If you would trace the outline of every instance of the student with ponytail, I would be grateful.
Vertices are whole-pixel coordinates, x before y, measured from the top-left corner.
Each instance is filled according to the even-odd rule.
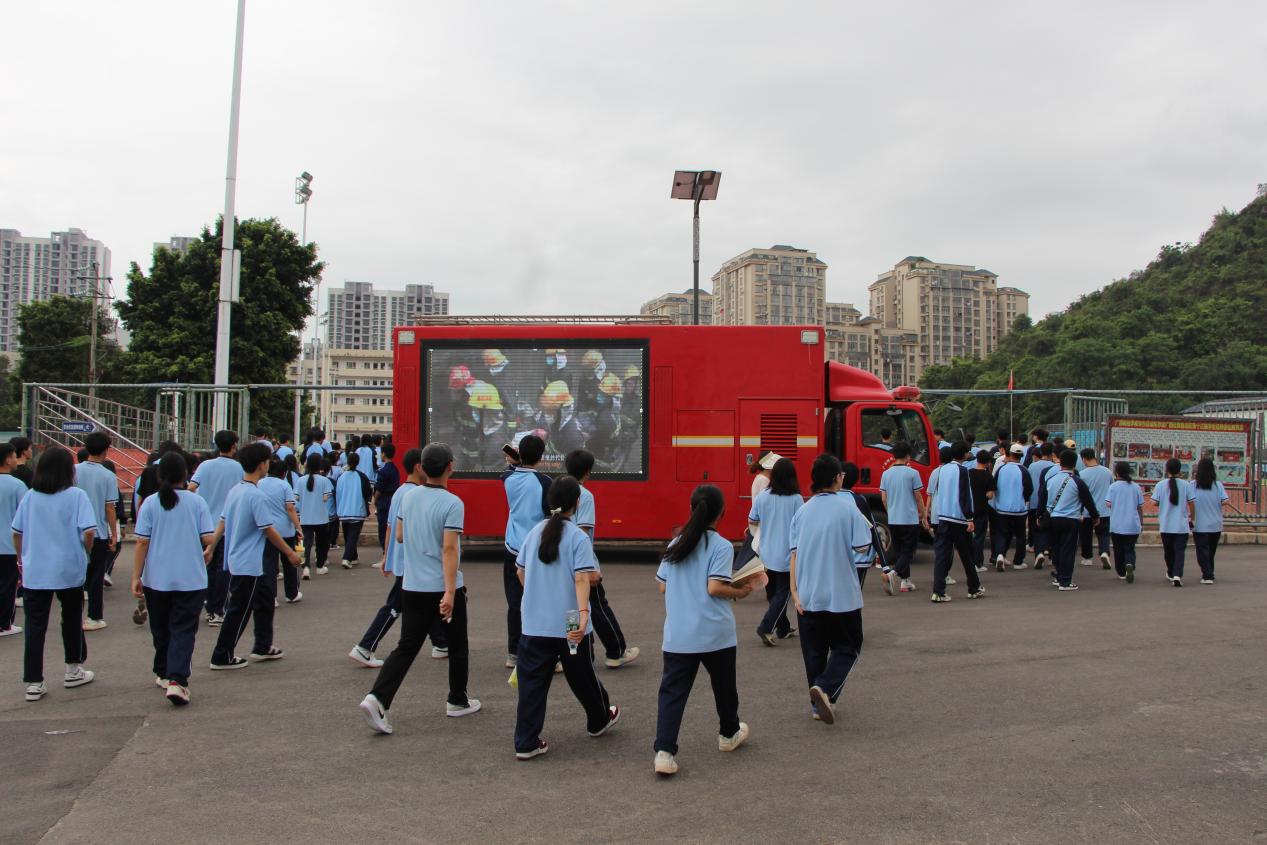
[[[518,706],[514,742],[516,757],[524,761],[548,752],[549,746],[539,735],[545,720],[547,698],[556,663],[561,664],[567,683],[586,712],[588,734],[592,737],[602,736],[619,720],[620,708],[610,703],[608,694],[594,671],[589,603],[591,575],[599,570],[589,537],[572,520],[580,499],[580,484],[567,475],[551,483],[548,494],[548,516],[529,531],[520,546],[516,562],[518,579],[522,586],[521,629],[517,653]],[[569,615],[576,614],[580,628],[568,630]]]
[[[663,671],[659,695],[654,767],[656,774],[667,776],[677,773],[678,736],[687,700],[701,663],[709,674],[720,721],[718,740],[719,751],[734,751],[749,738],[749,726],[739,720],[736,669],[737,636],[731,601],[747,597],[755,587],[763,586],[764,578],[749,578],[739,587],[731,586],[732,546],[716,532],[715,525],[725,511],[723,493],[713,485],[701,485],[691,494],[691,515],[681,534],[669,542],[656,575],[660,590],[665,596],[666,615],[663,636]],[[781,480],[777,463],[770,490]],[[790,495],[799,503],[799,493]],[[759,496],[769,496],[769,489]]]
[[[302,579],[309,580],[311,573],[309,562],[315,548],[316,559],[315,566],[316,574],[321,575],[328,573],[326,565],[330,546],[329,520],[334,493],[333,484],[321,472],[325,461],[321,450],[310,450],[305,467],[306,474],[296,486],[297,507],[305,552]]]
[[[1215,582],[1214,567],[1215,557],[1223,528],[1223,503],[1229,498],[1222,482],[1217,480],[1214,463],[1211,458],[1201,458],[1196,465],[1193,488],[1194,510],[1193,538],[1197,558],[1202,574],[1202,584],[1211,584]]]
[[[1109,532],[1114,564],[1118,578],[1132,584],[1135,576],[1135,546],[1142,529],[1143,495],[1139,487],[1132,479],[1131,463],[1119,462],[1113,467],[1116,480],[1110,485],[1104,501],[1109,509]]]
[[[359,561],[358,548],[359,538],[364,522],[368,516],[368,504],[372,497],[371,481],[361,471],[360,451],[368,451],[372,454],[372,449],[362,449],[347,456],[347,470],[339,479],[335,487],[336,512],[344,531],[344,546],[341,564],[344,569],[350,569]]]
[[[1167,571],[1167,577],[1175,587],[1181,587],[1188,536],[1193,522],[1195,493],[1190,483],[1180,478],[1182,463],[1177,458],[1170,458],[1165,465],[1166,478],[1154,485],[1151,497],[1158,506],[1158,519]]]
[[[153,670],[156,682],[173,705],[189,704],[189,679],[199,617],[208,582],[207,563],[215,536],[215,528],[210,510],[203,498],[184,489],[188,465],[181,454],[170,451],[160,459],[157,469],[158,491],[142,503],[136,522],[136,549],[131,587],[133,596],[145,599],[154,648]]]

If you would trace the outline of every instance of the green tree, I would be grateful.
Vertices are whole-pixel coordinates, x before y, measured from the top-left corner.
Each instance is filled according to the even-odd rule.
[[[19,376],[22,382],[85,382],[89,380],[90,337],[92,305],[89,299],[58,296],[44,301],[32,302],[22,306],[18,313],[18,343],[21,354]],[[97,359],[98,381],[109,381],[120,376],[121,352],[111,336],[114,326],[106,311],[99,307],[97,311]]]
[[[131,336],[127,371],[134,382],[167,381],[210,383],[214,380],[215,334],[219,285],[222,220],[207,229],[180,255],[164,248],[156,249],[148,276],[134,262],[128,273],[127,299],[115,305]],[[284,383],[287,364],[299,355],[298,332],[312,313],[309,297],[325,265],[317,259],[316,244],[302,245],[294,233],[272,218],[239,221],[234,239],[241,252],[240,301],[231,308],[230,383]],[[270,390],[252,397],[252,424],[289,430],[293,408],[291,395]]]
[[[0,355],[0,429],[15,430],[21,428],[21,405],[20,382],[14,378],[9,359]]]

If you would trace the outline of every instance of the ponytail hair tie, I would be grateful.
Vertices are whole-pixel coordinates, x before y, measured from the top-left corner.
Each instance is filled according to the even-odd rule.
[[[562,512],[562,508],[558,507],[550,509],[550,516],[559,516]]]

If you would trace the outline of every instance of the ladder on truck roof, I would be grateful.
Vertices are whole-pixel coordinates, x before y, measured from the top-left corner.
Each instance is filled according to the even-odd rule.
[[[421,316],[412,318],[410,325],[428,326],[443,325],[496,325],[501,324],[524,325],[549,324],[650,324],[663,325],[672,324],[671,318],[661,315],[471,315],[469,316]]]

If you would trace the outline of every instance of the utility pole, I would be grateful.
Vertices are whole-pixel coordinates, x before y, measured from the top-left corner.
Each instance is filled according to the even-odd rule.
[[[245,12],[246,0],[238,0],[236,23],[235,44],[228,147],[226,170],[225,207],[222,223],[222,249],[217,313],[214,378],[217,386],[223,388],[229,382],[232,304],[239,299],[240,257],[234,245],[235,229],[235,203]],[[214,415],[214,429],[226,429],[228,421],[228,395],[219,389],[215,394]]]

